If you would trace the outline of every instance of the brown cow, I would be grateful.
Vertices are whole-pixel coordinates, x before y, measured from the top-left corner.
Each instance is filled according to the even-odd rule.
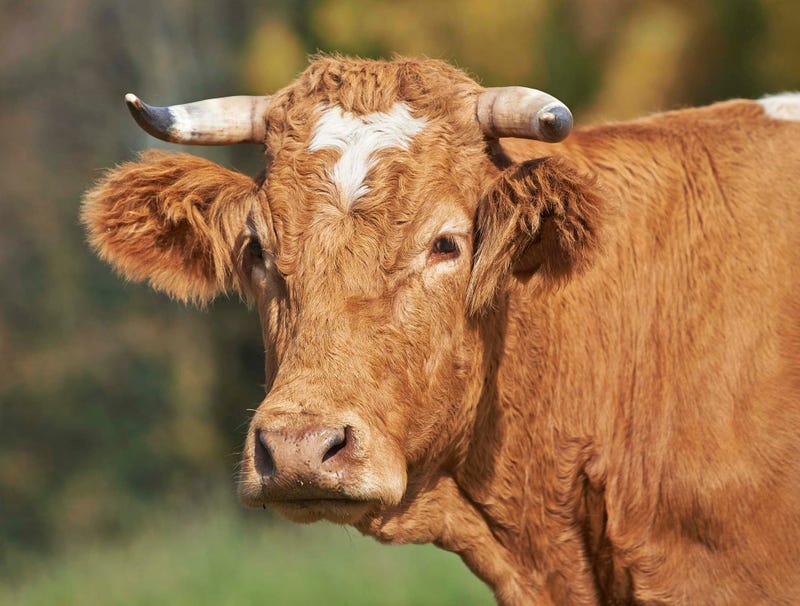
[[[170,108],[152,108],[129,96],[132,112],[149,132],[170,140],[198,143],[265,142],[266,172],[255,180],[193,156],[150,152],[111,171],[86,195],[82,214],[92,245],[126,277],[145,281],[181,300],[206,301],[222,291],[240,291],[257,304],[263,326],[268,394],[254,415],[244,451],[239,494],[248,506],[267,504],[295,522],[333,519],[389,543],[430,542],[457,553],[505,604],[800,604],[800,287],[800,94],[660,114],[640,121],[578,130],[563,143],[547,144],[569,132],[572,117],[554,98],[528,89],[483,89],[453,67],[434,61],[399,60],[391,62],[319,58],[296,82],[271,97],[221,99]]]

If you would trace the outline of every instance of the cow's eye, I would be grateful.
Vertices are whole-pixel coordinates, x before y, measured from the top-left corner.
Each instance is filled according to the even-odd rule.
[[[460,253],[458,244],[453,236],[443,236],[437,238],[433,243],[431,250],[431,259],[435,261],[457,258]]]
[[[258,238],[252,236],[248,244],[248,249],[250,253],[255,257],[259,259],[263,259],[263,251],[262,246]]]

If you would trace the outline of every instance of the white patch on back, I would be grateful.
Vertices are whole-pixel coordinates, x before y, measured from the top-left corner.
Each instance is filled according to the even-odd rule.
[[[328,174],[338,189],[342,200],[347,207],[351,205],[369,190],[364,182],[369,171],[374,165],[376,152],[392,148],[408,149],[412,137],[422,131],[427,122],[424,118],[413,118],[406,103],[399,102],[394,104],[389,112],[377,112],[361,116],[342,111],[340,107],[331,107],[323,111],[316,125],[309,150],[334,149],[341,151],[341,156]]]
[[[784,93],[779,95],[767,96],[757,101],[762,105],[766,114],[770,117],[776,119],[794,121],[800,121],[800,93]]]

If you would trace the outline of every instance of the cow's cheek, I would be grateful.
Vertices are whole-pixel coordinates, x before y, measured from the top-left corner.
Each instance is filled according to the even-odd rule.
[[[407,484],[407,473],[406,462],[404,454],[394,440],[386,439],[380,433],[371,432],[371,439],[366,440],[365,449],[365,457],[361,464],[357,465],[353,475],[358,478],[359,491],[366,495],[380,495],[380,502],[385,506],[397,506],[401,501],[405,493]]]
[[[462,408],[467,386],[472,377],[474,356],[469,340],[465,338],[463,328],[457,318],[441,318],[437,324],[429,323],[425,346],[416,346],[421,355],[416,361],[416,375],[411,380],[410,396],[405,408],[404,424],[407,429],[403,440],[408,464],[423,471],[441,455],[451,442],[457,439],[461,432],[457,426],[463,420],[459,413]]]
[[[260,296],[257,302],[258,313],[261,329],[261,334],[265,355],[265,388],[268,393],[284,356],[289,346],[290,323],[291,319],[286,308],[285,298]]]

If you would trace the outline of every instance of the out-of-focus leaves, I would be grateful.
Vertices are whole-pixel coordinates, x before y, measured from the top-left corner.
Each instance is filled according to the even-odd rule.
[[[691,16],[674,4],[644,3],[627,15],[626,21],[622,21],[614,43],[614,47],[602,70],[602,82],[589,113],[601,120],[613,117],[618,119],[633,118],[658,108],[668,108],[676,97],[679,90],[686,51],[690,41],[692,26]]]
[[[388,56],[393,53],[449,59],[479,75],[487,85],[523,82],[536,77],[544,60],[537,42],[548,8],[546,0],[501,0],[494,2],[479,0],[458,0],[451,2],[427,2],[423,0],[400,0],[396,2],[382,2],[378,0],[324,0],[313,15],[314,31],[325,49],[365,55],[383,54]]]
[[[249,89],[254,91],[271,92],[280,89],[297,76],[306,65],[306,52],[296,33],[291,30],[286,24],[279,20],[269,19],[257,27],[252,34],[243,57],[243,79]]]
[[[771,90],[765,92],[795,91],[800,90],[800,69],[798,69],[798,58],[800,58],[800,8],[797,3],[783,0],[764,0],[761,4],[765,15],[766,31],[756,67],[760,70],[763,80]]]

